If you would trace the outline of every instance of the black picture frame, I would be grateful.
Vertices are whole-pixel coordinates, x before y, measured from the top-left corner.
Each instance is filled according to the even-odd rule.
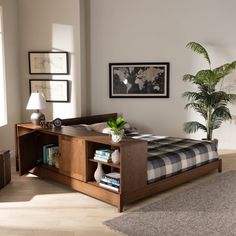
[[[112,98],[169,98],[169,62],[150,62],[146,63],[109,63],[109,97]]]
[[[28,51],[29,69],[29,74],[43,74],[60,75],[64,75],[69,74],[69,67],[68,56],[69,58],[68,52],[64,52],[44,51],[30,51],[29,53]]]
[[[69,81],[67,80],[44,79],[43,79],[30,79],[29,82],[29,90],[30,94],[37,91],[41,93],[42,93],[46,100],[46,102],[69,102]]]

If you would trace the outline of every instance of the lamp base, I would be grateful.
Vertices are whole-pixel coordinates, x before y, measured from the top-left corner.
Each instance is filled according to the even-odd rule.
[[[38,110],[37,111],[32,113],[31,116],[31,120],[32,124],[36,125],[40,125],[41,120],[42,121],[45,121],[45,115]]]

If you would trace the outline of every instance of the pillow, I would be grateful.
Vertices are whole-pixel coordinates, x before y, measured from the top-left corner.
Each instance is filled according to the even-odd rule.
[[[71,125],[74,127],[84,127],[89,131],[93,131],[106,134],[110,134],[111,132],[111,128],[108,126],[106,122],[100,122],[98,123],[91,124],[89,125],[85,124]],[[128,123],[126,123],[123,127],[125,131],[133,130],[133,127]]]
[[[91,131],[91,127],[90,129],[89,125],[85,124],[80,124],[76,125],[70,125],[75,128],[81,127],[85,127],[88,131]]]
[[[99,122],[101,123],[96,123],[89,125],[90,130],[97,131],[95,132],[110,134],[111,129],[107,124],[106,122]]]
[[[109,134],[111,133],[111,129],[107,124],[106,122],[99,122],[101,123],[96,123],[89,125],[88,125],[90,129],[91,130],[102,133]],[[127,122],[123,127],[124,130],[129,132],[129,131],[133,131],[137,129],[133,127]]]

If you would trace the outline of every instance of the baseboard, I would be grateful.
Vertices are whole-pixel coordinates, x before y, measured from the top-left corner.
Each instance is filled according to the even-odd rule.
[[[234,154],[235,153],[236,155],[236,149],[219,149],[218,152],[220,155],[223,154]]]

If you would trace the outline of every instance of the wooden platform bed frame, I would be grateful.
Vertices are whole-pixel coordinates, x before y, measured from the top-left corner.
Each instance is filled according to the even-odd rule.
[[[30,172],[44,178],[51,179],[65,184],[78,191],[106,202],[118,207],[118,211],[122,212],[125,205],[138,200],[187,182],[215,170],[222,171],[222,160],[218,159],[212,162],[165,179],[149,184],[147,182],[147,142],[128,138],[124,138],[119,144],[111,143],[111,136],[91,131],[87,131],[83,128],[75,129],[69,125],[90,124],[107,121],[110,117],[113,119],[117,117],[117,113],[108,114],[68,119],[63,119],[63,128],[59,129],[51,128],[47,129],[35,126],[29,123],[16,125],[16,168],[20,175]],[[119,165],[103,163],[104,171],[108,172],[115,171],[120,171],[121,177],[121,183],[119,192],[117,192],[100,187],[94,180],[93,176],[98,162],[92,159],[96,149],[101,147],[112,148],[118,148],[120,152],[121,160]],[[41,164],[39,160],[42,159],[42,146],[50,142],[55,142],[60,148],[61,156],[59,169],[57,168]]]

